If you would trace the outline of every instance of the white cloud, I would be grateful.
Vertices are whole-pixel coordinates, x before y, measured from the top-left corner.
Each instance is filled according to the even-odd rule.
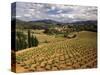
[[[63,11],[64,10],[61,10],[57,11],[57,13],[62,13]]]
[[[30,14],[24,14],[25,17],[30,17],[32,15]]]
[[[60,15],[50,15],[50,17],[55,18],[60,18]]]
[[[85,20],[97,20],[97,8],[92,6],[78,6],[64,5],[60,5],[48,4],[32,3],[19,2],[17,3],[16,12],[17,17],[16,15],[16,17],[20,18],[20,19],[28,21],[33,20],[46,19],[50,19],[60,21],[64,21],[68,22],[72,20],[72,21]]]
[[[17,15],[16,18],[20,18],[22,16]],[[15,16],[14,15],[14,17],[15,17]]]
[[[72,14],[68,14],[68,17],[73,19],[74,17],[74,15]]]
[[[55,10],[57,8],[55,6],[51,6],[51,10]]]
[[[33,9],[29,9],[29,12],[35,12],[35,10]]]

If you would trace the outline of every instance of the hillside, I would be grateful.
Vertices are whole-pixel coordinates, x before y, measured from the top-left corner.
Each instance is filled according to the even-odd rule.
[[[69,69],[73,69],[80,68],[78,69],[84,68],[82,69],[87,68],[95,68],[97,63],[96,55],[97,55],[96,49],[97,47],[96,48],[97,41],[96,43],[97,38],[96,35],[98,35],[94,32],[93,32],[81,31],[83,32],[79,32],[77,37],[72,39],[63,39],[55,42],[51,42],[46,44],[40,45],[37,47],[35,47],[31,48],[16,52],[16,65],[20,67],[17,67],[17,72],[30,71],[36,71],[53,70],[59,70],[57,69],[61,70],[64,69],[62,70]],[[52,38],[56,40],[58,39],[54,38]],[[19,69],[19,68],[23,68],[24,69]],[[46,36],[49,37],[49,36],[50,35]],[[41,33],[40,35],[42,36]]]
[[[78,27],[76,26],[81,27],[85,28],[83,27],[87,28],[90,28],[90,31],[92,29],[94,31],[98,31],[96,30],[97,28],[97,21],[87,20],[89,21],[79,21],[68,23],[67,22],[65,23],[52,20],[48,19],[43,20],[31,21],[23,21],[16,19],[12,19],[11,23],[12,23],[13,26],[15,23],[17,28],[21,28],[28,29],[26,28],[31,29],[45,29],[59,27],[64,27],[68,26],[73,27]],[[91,29],[91,27],[92,27],[92,28]]]

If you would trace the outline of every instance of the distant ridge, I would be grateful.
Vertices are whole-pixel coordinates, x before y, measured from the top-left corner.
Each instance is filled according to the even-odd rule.
[[[97,24],[97,20],[92,20],[82,21],[70,22],[71,23],[67,22],[66,23],[55,21],[56,20],[46,19],[33,21],[24,21],[17,19],[12,19],[12,21],[20,22],[31,23],[31,24],[34,23],[40,23],[53,24],[95,24],[93,23]]]

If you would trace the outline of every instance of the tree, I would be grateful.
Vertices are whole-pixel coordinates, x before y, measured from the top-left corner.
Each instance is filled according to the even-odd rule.
[[[31,45],[31,39],[30,30],[28,30],[28,46],[30,49]]]
[[[38,42],[39,43],[37,38],[35,36],[34,39],[35,45],[33,46],[38,46]]]
[[[35,41],[33,36],[32,34],[31,41],[31,46],[34,46],[35,45]]]
[[[38,40],[37,38],[32,35],[31,34],[30,30],[29,29],[27,33],[28,37],[27,39],[26,36],[23,32],[24,31],[17,31],[16,34],[16,50],[21,50],[27,48],[38,46],[39,41]]]
[[[17,31],[16,34],[16,50],[19,50],[27,48],[26,35],[22,32],[24,31]]]
[[[39,43],[37,38],[32,35],[31,40],[31,46],[34,46],[32,47],[38,46],[38,42]]]

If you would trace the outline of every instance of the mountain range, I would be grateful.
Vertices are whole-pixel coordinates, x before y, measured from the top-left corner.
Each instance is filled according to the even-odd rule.
[[[39,23],[52,24],[67,24],[65,25],[70,24],[97,24],[97,21],[95,20],[91,20],[83,21],[79,21],[68,23],[59,22],[54,20],[48,19],[39,20],[33,21],[28,21],[28,22],[17,19],[13,19],[12,22],[15,21],[17,22],[15,23],[25,23],[23,24],[27,23],[31,24],[29,23],[34,24]]]

